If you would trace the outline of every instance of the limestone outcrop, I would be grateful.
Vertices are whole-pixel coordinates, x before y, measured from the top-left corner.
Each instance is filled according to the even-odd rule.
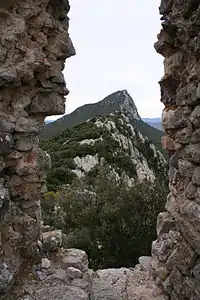
[[[9,0],[5,1],[1,0],[0,5],[0,293],[5,291],[14,280],[15,275],[26,261],[35,261],[40,260],[40,254],[38,246],[38,242],[41,238],[40,194],[45,190],[45,171],[50,167],[50,158],[48,154],[40,149],[38,145],[38,133],[45,116],[64,113],[65,101],[64,97],[68,92],[62,72],[64,65],[65,59],[76,53],[68,33],[68,21],[67,14],[69,10],[69,4],[67,0]]]

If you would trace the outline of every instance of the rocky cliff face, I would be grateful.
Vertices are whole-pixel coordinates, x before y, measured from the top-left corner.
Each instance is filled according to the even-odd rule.
[[[52,168],[48,174],[47,179],[49,190],[57,190],[59,184],[70,184],[75,177],[82,178],[86,176],[90,178],[94,177],[103,168],[110,170],[108,176],[113,176],[114,180],[122,180],[127,186],[131,187],[137,183],[141,183],[145,181],[152,183],[159,179],[165,182],[167,173],[167,162],[163,155],[151,141],[151,136],[146,136],[140,132],[140,127],[135,122],[135,118],[137,110],[132,100],[130,104],[123,101],[121,111],[116,111],[106,116],[101,116],[90,119],[86,122],[65,131],[50,140],[42,142],[42,148],[48,151],[52,159]],[[113,102],[108,102],[103,105],[113,105]],[[116,101],[116,97],[113,99]]]
[[[199,227],[200,221],[199,214],[200,208],[199,204],[200,168],[200,78],[199,70],[200,48],[199,40],[200,38],[199,30],[200,26],[200,6],[199,1],[190,0],[186,1],[173,1],[161,0],[160,12],[162,15],[162,28],[155,45],[156,51],[164,56],[165,76],[160,80],[161,92],[161,99],[165,106],[163,113],[163,125],[167,135],[163,139],[163,146],[171,153],[169,177],[171,194],[169,194],[166,205],[166,212],[159,215],[157,228],[158,238],[152,245],[152,254],[155,259],[155,267],[160,278],[170,299],[200,299],[200,291],[198,282],[200,281],[200,265],[199,258],[200,250]]]
[[[39,195],[45,190],[45,171],[49,168],[50,158],[48,154],[40,149],[38,145],[38,134],[40,126],[47,115],[64,113],[64,96],[68,93],[62,73],[65,59],[74,54],[74,49],[68,34],[68,19],[66,15],[69,10],[69,1],[37,0],[9,1],[0,1],[0,130],[0,293],[6,290],[13,281],[16,274],[26,259],[38,260],[39,254],[37,243],[40,238],[41,221]]]

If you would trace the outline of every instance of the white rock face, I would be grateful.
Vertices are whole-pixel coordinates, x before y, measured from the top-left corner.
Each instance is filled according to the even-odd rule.
[[[74,170],[71,170],[79,179],[85,176],[84,172],[81,172],[83,171],[76,169],[72,169]]]
[[[84,156],[86,157],[81,157],[81,158],[77,156],[77,157],[74,158],[74,162],[79,170],[81,169],[82,170],[85,172],[89,172],[92,169],[97,165],[98,165],[99,161],[98,154],[94,155],[96,156],[88,155]]]
[[[123,106],[122,104],[122,108],[124,108],[129,112],[130,112],[135,120],[140,120],[140,116],[139,115],[136,107],[134,103],[130,97],[130,96],[126,90],[125,90],[121,92],[123,95],[125,100]]]
[[[94,145],[96,142],[104,140],[102,138],[102,137],[98,139],[86,139],[79,142],[80,145],[86,144],[89,145]]]
[[[106,117],[98,117],[94,124],[98,128],[104,128],[107,133],[109,132],[111,138],[118,142],[119,147],[114,149],[112,156],[113,155],[116,165],[118,155],[122,155],[126,160],[126,156],[130,158],[130,167],[129,171],[131,172],[131,163],[132,161],[133,174],[131,178],[126,172],[112,165],[110,171],[110,176],[114,178],[118,181],[121,178],[128,187],[132,186],[137,182],[141,183],[144,181],[148,181],[153,183],[156,179],[156,175],[149,165],[144,153],[145,152],[137,149],[148,147],[147,151],[152,151],[151,155],[158,160],[158,166],[162,168],[166,166],[166,161],[164,157],[156,147],[154,144],[148,142],[148,138],[141,133],[141,132],[134,128],[127,114],[119,111],[114,114],[112,113]],[[71,171],[76,174],[78,178],[82,178],[97,165],[102,166],[107,165],[106,157],[98,157],[98,153],[95,155],[87,155],[84,157],[74,157],[74,162],[77,168]],[[124,95],[126,98],[125,105],[130,106],[129,109],[125,107],[132,115],[131,109],[135,112],[134,119],[139,120],[140,118],[133,102],[130,102],[130,97],[126,91],[123,91]],[[97,139],[84,139],[79,142],[80,146],[86,144],[92,146],[99,141],[103,143],[103,135]]]
[[[99,119],[97,119],[95,123],[96,127],[104,127],[105,125],[106,124]]]
[[[126,150],[129,149],[129,139],[125,136],[117,131],[114,133],[112,133],[112,137],[117,141],[119,142],[120,147],[121,147]]]
[[[151,143],[150,146],[150,148],[153,150],[154,154],[154,158],[155,156],[164,166],[166,164],[166,160],[161,152],[156,149],[155,145]]]

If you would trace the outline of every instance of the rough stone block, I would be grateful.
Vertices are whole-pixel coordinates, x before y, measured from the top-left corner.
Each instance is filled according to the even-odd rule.
[[[166,280],[167,276],[169,275],[169,271],[167,269],[165,264],[160,262],[155,258],[153,258],[152,261],[151,266],[152,264],[152,267],[155,272],[156,276],[158,276],[162,281]]]
[[[179,214],[179,210],[177,201],[177,197],[176,197],[171,193],[170,193],[167,198],[167,202],[166,203],[165,208],[176,220],[177,215]]]
[[[192,126],[189,126],[177,131],[175,137],[175,142],[177,142],[181,144],[189,144],[192,138],[192,132],[193,134]]]
[[[187,200],[180,204],[180,213],[190,224],[194,226],[197,230],[200,229],[200,205],[193,201]]]
[[[173,269],[169,277],[174,289],[177,293],[178,294],[180,293],[181,294],[183,287],[184,278],[177,268],[175,267],[173,267]]]
[[[19,151],[28,151],[36,147],[38,147],[39,143],[39,138],[38,136],[34,134],[35,135],[29,134],[16,134],[14,135],[15,143],[15,149]]]
[[[60,246],[61,248],[62,242],[62,234],[61,230],[54,230],[56,231],[44,232],[42,234],[43,248],[45,252],[51,252],[57,250]]]
[[[187,186],[185,190],[186,197],[190,199],[194,199],[196,195],[197,188],[191,181]]]
[[[39,125],[36,120],[32,119],[25,118],[23,117],[19,117],[17,120],[15,127],[15,131],[20,133],[24,133],[28,134],[29,133],[33,133],[38,134],[39,130]]]
[[[186,240],[193,250],[195,250],[199,255],[200,253],[200,237],[199,233],[194,226],[189,223],[185,218],[179,216],[179,219],[177,219],[177,224],[178,228],[185,240]]]
[[[182,106],[184,107],[176,107],[166,108],[163,112],[162,116],[163,126],[165,130],[176,129],[180,129],[188,126],[189,122],[188,121],[188,115],[189,117],[191,112],[189,108]]]
[[[71,278],[73,279],[76,278],[81,278],[83,277],[83,273],[78,269],[73,267],[68,267],[66,271],[67,271],[67,275]]]
[[[64,96],[63,96],[56,94],[50,94],[44,93],[34,98],[36,99],[33,99],[30,110],[32,114],[44,114],[45,116],[52,115],[56,115],[63,114],[65,111],[65,101]]]
[[[168,270],[172,270],[175,265],[180,272],[181,270],[181,273],[188,276],[190,273],[190,269],[195,261],[196,257],[196,253],[191,249],[189,245],[188,245],[184,242],[180,242],[175,249],[171,254],[168,259],[166,265],[166,266]]]
[[[157,234],[158,236],[163,233],[168,233],[170,230],[175,229],[175,225],[176,226],[174,217],[169,213],[167,212],[160,212],[157,219],[157,225],[156,230],[157,228]]]
[[[190,162],[186,160],[180,159],[178,162],[179,171],[182,177],[183,176],[188,177],[192,177],[194,172],[195,166],[196,165],[194,165]]]
[[[197,129],[196,131],[192,133],[191,140],[192,143],[200,143],[200,129]]]
[[[163,149],[167,150],[168,151],[174,151],[175,149],[174,140],[168,136],[163,136],[161,140]]]
[[[200,161],[200,144],[198,143],[196,144],[190,144],[185,147],[183,155],[185,159],[198,164]]]
[[[142,269],[142,270],[146,271],[150,271],[152,267],[152,257],[148,256],[141,256],[143,257],[139,257],[139,264],[141,265]]]
[[[196,106],[191,115],[191,120],[193,124],[194,124],[196,128],[200,128],[200,105],[198,106]]]
[[[64,253],[63,262],[63,266],[66,270],[70,267],[73,267],[78,269],[83,272],[87,271],[88,269],[88,262],[87,253],[86,255],[85,251],[76,249],[69,249]]]

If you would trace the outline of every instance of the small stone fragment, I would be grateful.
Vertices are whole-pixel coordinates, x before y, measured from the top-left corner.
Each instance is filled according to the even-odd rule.
[[[47,275],[43,272],[41,271],[36,271],[36,273],[40,281],[41,280],[42,281],[46,279]]]
[[[143,257],[139,257],[139,262],[141,266],[143,271],[150,271],[152,267],[152,257],[148,256],[141,256]]]

